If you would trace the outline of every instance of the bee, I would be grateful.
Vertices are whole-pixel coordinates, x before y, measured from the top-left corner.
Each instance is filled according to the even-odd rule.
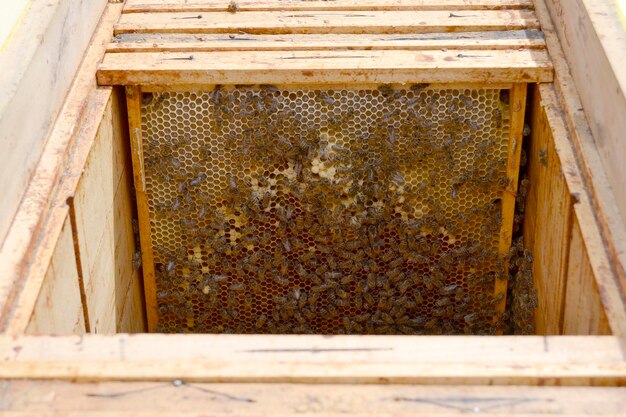
[[[142,263],[142,254],[140,250],[134,252],[132,261],[133,269],[134,270],[136,271],[137,270],[141,267]]]
[[[189,181],[189,185],[193,187],[198,185],[205,181],[208,177],[207,174],[203,173],[201,173]]]

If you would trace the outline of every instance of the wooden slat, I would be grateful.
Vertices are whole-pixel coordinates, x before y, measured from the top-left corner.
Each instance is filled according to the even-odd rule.
[[[126,34],[118,35],[106,50],[110,53],[119,52],[191,52],[267,50],[280,50],[284,51],[301,50],[343,50],[377,50],[394,49],[409,50],[464,49],[468,50],[481,49],[490,50],[499,49],[544,48],[545,42],[540,31],[535,30],[513,31],[470,32],[462,34],[454,33],[395,35],[337,35],[333,34],[321,35],[279,35],[203,34],[199,35],[187,34],[162,34],[158,33]]]
[[[534,8],[531,0],[361,0],[357,1],[351,0],[310,0],[306,1],[296,0],[237,0],[237,11],[272,11],[276,10],[291,11],[314,11],[393,10],[487,10]],[[175,12],[179,11],[196,12],[218,12],[227,10],[230,1],[222,0],[188,0],[184,2],[169,0],[127,0],[123,13],[152,12]]]
[[[189,84],[268,83],[272,84],[348,82],[395,83],[451,83],[475,82],[479,83],[532,82],[549,82],[552,78],[552,68],[547,52],[538,50],[507,50],[482,52],[458,50],[454,51],[302,51],[284,52],[276,51],[252,52],[244,54],[232,52],[188,53],[141,53],[107,54],[98,70],[98,82],[104,84],[173,85],[183,83]]]
[[[371,383],[486,384],[601,385],[626,383],[626,362],[621,339],[609,336],[583,337],[494,336],[488,337],[457,336],[323,336],[207,335],[121,334],[112,336],[92,335],[81,337],[14,337],[0,336],[0,378],[11,379],[120,380],[135,381],[184,379],[188,381],[209,382]]]
[[[530,123],[531,129],[531,136],[529,141],[527,169],[530,187],[527,195],[524,222],[524,242],[526,247],[530,249],[534,257],[532,266],[533,276],[538,295],[538,307],[535,313],[536,333],[542,335],[561,335],[565,287],[568,277],[569,244],[572,225],[572,199],[565,175],[577,172],[576,161],[566,159],[561,150],[557,150],[551,127],[547,118],[539,90],[535,88],[533,97],[532,112]],[[580,193],[575,184],[571,184],[574,193]],[[563,166],[567,166],[568,173],[564,173]],[[560,161],[563,157],[566,165]]]
[[[502,219],[499,238],[498,253],[501,257],[505,257],[511,247],[513,223],[514,223],[515,207],[518,183],[520,160],[522,145],[522,136],[526,106],[527,84],[515,84],[510,91],[509,101],[510,111],[510,120],[508,144],[508,152],[506,164],[506,172],[508,184],[504,191],[502,199],[502,210],[501,217]],[[494,291],[494,297],[501,297],[501,301],[496,306],[496,311],[502,315],[505,311],[508,279],[496,279]],[[505,262],[504,271],[508,271],[508,262]]]
[[[119,382],[77,383],[58,381],[0,381],[0,387],[4,395],[3,416],[17,416],[34,415],[38,416],[125,417],[152,417],[163,416],[196,417],[209,408],[211,416],[258,417],[291,417],[295,415],[334,417],[370,416],[374,417],[411,416],[465,416],[478,413],[491,416],[576,416],[588,413],[600,416],[619,416],[626,407],[626,387],[527,387],[369,385],[260,384],[222,384],[188,383],[176,386],[170,382]]]
[[[224,13],[219,14],[203,13],[141,13],[123,14],[115,28],[115,34],[145,32],[174,33],[238,33],[242,32],[254,34],[286,34],[367,33],[373,34],[392,33],[416,33],[509,30],[539,28],[539,22],[532,11],[518,10],[490,11],[418,11],[410,13],[399,11],[345,12],[284,12],[280,11],[266,12]]]
[[[606,314],[603,308],[602,297],[599,291],[589,259],[589,258],[577,219],[573,225],[567,274],[568,278],[566,291],[563,321],[563,334],[570,335],[606,335],[611,333]]]
[[[148,205],[148,200],[145,180],[141,118],[141,91],[139,87],[130,86],[126,88],[126,94],[133,174],[136,195],[139,233],[141,237],[142,271],[147,323],[149,332],[154,332],[158,321],[156,277],[155,276],[153,250],[151,238],[150,211]]]
[[[66,218],[50,264],[43,280],[40,292],[26,331],[30,334],[85,334],[85,323],[79,285],[76,256],[74,248],[71,223],[69,217]]]

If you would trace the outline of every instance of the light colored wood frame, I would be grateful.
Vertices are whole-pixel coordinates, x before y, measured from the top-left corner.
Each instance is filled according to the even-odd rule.
[[[557,89],[548,84],[539,86],[542,101],[562,164],[576,169],[562,171],[574,201],[572,216],[579,222],[584,251],[588,257],[595,281],[603,294],[602,302],[614,336],[556,337],[509,337],[487,338],[473,337],[416,339],[405,351],[406,361],[388,358],[394,351],[367,351],[379,345],[371,340],[303,339],[299,336],[262,341],[249,338],[227,341],[219,336],[146,335],[84,336],[71,337],[7,335],[0,337],[0,414],[11,416],[162,416],[167,415],[198,416],[210,404],[212,415],[291,415],[302,410],[318,415],[369,415],[438,414],[458,416],[479,410],[496,415],[623,415],[624,406],[624,388],[587,386],[589,385],[625,385],[626,322],[623,318],[624,305],[612,266],[613,260],[605,245],[594,210],[598,202],[584,182],[588,171],[578,169],[577,158],[585,165],[591,145],[577,146],[585,121],[571,116],[576,95],[563,84],[565,64],[558,60],[558,45],[548,36],[548,46],[557,63]],[[44,242],[21,239],[10,246],[15,265],[33,262],[48,264],[51,251],[40,251],[47,238],[54,243],[54,236],[45,234]],[[247,371],[264,364],[256,373],[260,381],[278,375],[293,380],[357,380],[377,383],[342,385],[263,383],[258,382],[225,384],[221,378],[258,380]],[[9,272],[3,288],[15,292],[18,302],[24,293],[18,286],[23,282],[21,272]],[[386,375],[403,382],[450,384],[445,386],[387,385]],[[388,396],[403,397],[409,398],[405,408],[395,409],[387,401]],[[15,310],[5,290],[0,296],[9,320]],[[223,394],[245,398],[253,393],[257,402],[230,401]],[[261,352],[233,352],[233,343],[240,347],[274,350]],[[36,204],[24,219],[38,217],[46,209]],[[363,358],[353,375],[349,357]],[[187,372],[195,381],[206,380],[218,381],[212,384],[189,382]],[[504,405],[485,407],[487,397]],[[579,387],[534,387],[526,385],[555,385],[560,384]],[[82,89],[78,103],[86,100],[87,90]],[[79,126],[89,119],[72,119]],[[386,342],[396,346],[396,340],[385,338]],[[454,408],[460,403],[467,404],[469,408]],[[519,384],[503,387],[487,384]],[[49,231],[50,223],[46,224],[41,233]],[[135,377],[147,382],[131,382]],[[397,340],[399,350],[404,342]],[[91,382],[70,382],[78,379]],[[211,350],[214,343],[219,351]]]

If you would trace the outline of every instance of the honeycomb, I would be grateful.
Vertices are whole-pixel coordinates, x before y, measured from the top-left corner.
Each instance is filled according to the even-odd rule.
[[[385,85],[358,88],[292,87],[265,85],[210,86],[203,91],[144,93],[141,103],[143,154],[157,290],[158,332],[321,334],[494,334],[498,323],[493,293],[496,279],[505,279],[503,261],[498,255],[503,190],[507,186],[506,167],[510,121],[509,89],[448,89],[419,84],[410,86]]]

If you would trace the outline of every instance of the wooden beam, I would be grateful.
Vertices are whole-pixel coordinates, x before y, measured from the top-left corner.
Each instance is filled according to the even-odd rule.
[[[456,49],[479,50],[534,48],[532,49],[546,48],[541,30],[534,30],[512,31],[469,32],[461,35],[453,33],[397,35],[352,35],[338,34],[316,35],[278,35],[206,34],[202,35],[184,34],[155,34],[147,33],[118,35],[107,49],[107,53],[124,52],[190,52],[274,50],[290,51],[295,50],[383,50],[390,49],[413,50]]]
[[[306,1],[292,0],[240,0],[236,2],[238,12],[249,11],[271,11],[275,10],[290,11],[315,11],[394,10],[487,10],[514,9],[533,9],[532,0],[362,0],[358,1],[350,0],[335,0],[331,1],[321,0]],[[189,0],[182,2],[171,0],[127,0],[123,13],[160,12],[222,12],[227,11],[229,2],[225,1],[211,0]]]
[[[302,414],[310,416],[339,417],[365,416],[370,417],[414,416],[418,415],[459,417],[477,413],[493,416],[575,416],[591,414],[601,416],[620,416],[626,408],[626,387],[537,387],[515,386],[511,387],[463,386],[351,385],[277,384],[226,384],[151,382],[122,382],[77,383],[57,381],[0,381],[4,416],[63,417],[67,416],[100,417],[159,417],[163,416],[198,417],[205,410],[210,410],[210,416],[239,417],[263,416],[286,417]]]
[[[98,81],[102,84],[142,85],[209,84],[235,84],[354,83],[424,83],[466,82],[489,83],[524,82],[548,82],[552,80],[552,69],[550,59],[543,50],[496,50],[478,54],[474,51],[438,51],[294,51],[290,52],[270,51],[243,54],[235,52],[187,53],[141,53],[107,54],[98,70]]]
[[[192,382],[389,383],[428,384],[599,385],[626,384],[626,360],[624,356],[624,341],[614,337],[572,337],[502,336],[482,337],[460,336],[327,336],[207,335],[121,334],[110,336],[91,335],[82,337],[0,337],[0,379],[56,379],[90,381],[118,380],[135,381],[183,379]]]
[[[532,11],[522,10],[476,11],[446,11],[417,11],[410,13],[398,11],[336,12],[337,11],[315,12],[306,11],[298,12],[271,11],[267,12],[223,13],[219,14],[198,12],[192,13],[139,13],[123,14],[115,28],[115,34],[144,32],[173,33],[238,33],[243,32],[251,34],[285,34],[368,33],[372,34],[397,33],[464,32],[470,31],[509,30],[539,28],[538,20]]]

